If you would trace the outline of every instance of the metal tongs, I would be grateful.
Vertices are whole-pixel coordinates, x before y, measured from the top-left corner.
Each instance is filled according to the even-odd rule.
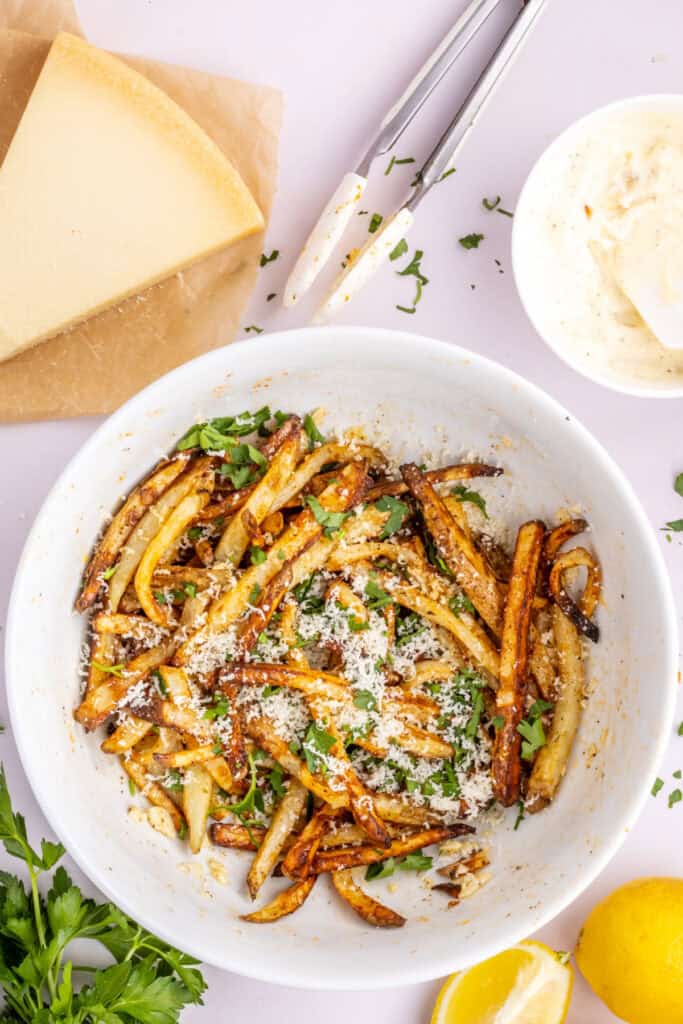
[[[469,5],[384,119],[374,139],[354,171],[346,174],[321,214],[294,266],[286,284],[283,303],[287,308],[295,305],[310,288],[338,244],[364,192],[373,160],[392,149],[447,72],[502,0],[471,0]],[[524,0],[524,5],[483,72],[422,168],[413,190],[395,213],[388,217],[338,277],[313,318],[316,323],[328,322],[364,286],[412,226],[417,205],[450,168],[463,143],[533,27],[548,0]]]

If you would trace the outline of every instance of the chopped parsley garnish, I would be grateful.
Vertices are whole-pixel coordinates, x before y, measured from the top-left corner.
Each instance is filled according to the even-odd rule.
[[[530,709],[527,717],[521,721],[517,727],[518,733],[522,736],[521,755],[522,759],[529,761],[533,759],[538,750],[546,744],[546,737],[541,718],[543,711],[548,709],[548,702],[538,700]]]
[[[190,528],[187,532],[188,539],[193,542],[200,540],[204,534],[203,528],[199,526],[195,526]]]
[[[484,700],[481,688],[479,687],[474,691],[473,698],[473,705],[470,717],[465,727],[465,734],[469,739],[473,739],[477,735],[482,713],[484,709]]]
[[[167,686],[160,671],[158,669],[150,672],[150,677],[154,682],[161,696],[165,698],[170,694]]]
[[[482,204],[487,211],[495,211],[501,214],[512,218],[514,213],[505,209],[500,206],[501,200],[501,196],[499,195],[493,200],[489,200],[485,197],[482,201]]]
[[[675,492],[681,496],[683,496],[683,473],[679,473],[676,477],[674,483],[674,488]]]
[[[406,158],[398,159],[393,155],[384,173],[387,177],[391,172],[395,165],[400,165],[411,164],[415,162],[415,158]]]
[[[651,789],[651,795],[655,798],[664,786],[664,781],[659,776],[655,780]]]
[[[314,572],[311,576],[304,580],[293,588],[293,593],[296,600],[299,604],[303,614],[315,614],[323,610],[324,604],[323,599],[311,593],[312,588],[319,574]]]
[[[463,249],[468,250],[477,249],[485,237],[483,234],[475,233],[471,233],[462,237],[458,240]]]
[[[103,581],[108,581],[115,573],[118,567],[118,562],[116,564],[108,568],[102,572],[101,576]]]
[[[379,536],[380,540],[386,539],[401,529],[405,520],[410,513],[409,506],[392,496],[387,495],[382,497],[375,503],[375,507],[380,511],[385,512],[389,512],[389,516]]]
[[[377,213],[374,213],[371,218],[368,228],[368,232],[372,234],[376,232],[382,223],[383,221],[383,217]]]
[[[162,606],[168,604],[168,599],[166,593],[160,590],[153,592],[153,596],[157,603]]]
[[[269,774],[268,777],[268,781],[276,797],[281,798],[283,797],[286,791],[283,784],[284,780],[284,773],[279,764],[276,764]]]
[[[276,685],[270,684],[266,684],[262,689],[261,694],[264,699],[267,699],[272,696],[276,693],[280,691],[281,687]]]
[[[388,256],[390,261],[395,261],[408,252],[408,245],[406,239],[402,237]]]
[[[250,560],[252,565],[259,565],[266,561],[267,555],[264,549],[260,547],[252,546],[250,549]]]
[[[259,334],[264,332],[264,329],[256,325],[250,325],[244,327],[245,333],[254,333]]]
[[[241,413],[234,417],[221,417],[193,425],[181,438],[175,448],[180,451],[198,447],[206,451],[224,451],[235,446],[237,437],[245,436],[258,431],[261,426],[271,418],[270,410],[267,406],[253,413],[246,411]]]
[[[315,722],[311,722],[306,732],[302,747],[308,770],[315,774],[319,772],[326,773],[327,769],[324,759],[336,742],[336,738]]]
[[[331,538],[340,530],[343,524],[348,517],[349,513],[345,512],[334,512],[325,510],[315,496],[310,495],[305,499],[319,525],[323,527],[325,536]]]
[[[356,707],[363,710],[372,711],[377,708],[377,702],[375,696],[369,690],[361,689],[363,690],[358,690],[354,693],[353,702]]]
[[[490,721],[496,731],[498,731],[502,728],[504,724],[504,720],[502,716],[496,716]]]
[[[129,792],[131,796],[135,796],[137,789],[136,785],[133,779],[129,777],[128,780],[128,786]]]
[[[668,801],[668,808],[670,809],[676,804],[683,800],[683,794],[680,788],[676,788],[669,794]]]
[[[255,583],[252,588],[249,595],[248,600],[250,605],[255,605],[261,593],[261,588],[259,584]]]
[[[216,692],[213,695],[212,703],[206,708],[203,714],[203,718],[212,721],[225,716],[229,714],[229,701],[226,695],[222,693]]]
[[[465,485],[457,485],[452,488],[450,493],[457,498],[460,503],[469,503],[473,504],[480,509],[486,519],[489,518],[487,513],[486,502],[482,495],[478,492],[473,490],[469,490]]]
[[[260,267],[263,268],[268,264],[275,261],[279,256],[279,250],[274,249],[268,257],[265,253],[261,253],[260,262]]]
[[[182,791],[184,783],[182,774],[176,769],[171,769],[163,780],[164,787],[173,791]]]
[[[680,780],[683,776],[683,773],[680,769],[673,772],[673,778]]]
[[[551,711],[554,707],[554,703],[541,699],[537,699],[531,706],[528,713],[528,718],[535,719],[548,711]]]
[[[371,610],[379,611],[388,605],[393,603],[393,598],[385,591],[373,580],[369,579],[366,584],[364,592],[369,599],[368,606]]]
[[[513,830],[516,831],[519,827],[525,817],[525,808],[523,800],[520,799],[517,804],[518,810],[517,816],[515,821]]]
[[[443,181],[450,176],[456,172],[456,168],[453,167],[448,169],[442,174],[438,180],[438,184]]]
[[[349,613],[348,618],[348,623],[349,627],[352,632],[361,632],[369,629],[369,623],[359,618],[354,613]]]
[[[326,440],[318,428],[312,415],[311,414],[307,414],[304,419],[304,428],[309,440],[311,449],[313,449],[316,443],[320,444],[324,444]]]
[[[469,598],[465,593],[461,593],[454,596],[449,602],[449,608],[458,619],[462,613],[466,612],[470,614],[475,614],[476,610],[473,604]]]
[[[395,307],[401,311],[409,313],[415,313],[417,305],[421,299],[422,295],[423,287],[429,283],[429,279],[422,273],[421,266],[421,261],[424,254],[422,250],[417,249],[409,263],[403,270],[396,272],[400,276],[411,276],[415,278],[416,286],[416,291],[412,308],[400,306]]]
[[[91,663],[94,668],[101,672],[113,675],[119,677],[121,677],[126,666],[125,663],[106,665],[95,660],[94,659]]]
[[[414,612],[410,613],[397,619],[396,628],[396,646],[399,647],[406,645],[417,636],[425,631],[426,625],[420,616]]]
[[[683,737],[683,720],[679,725],[677,731],[677,735]]]
[[[674,532],[683,532],[683,519],[680,519],[668,522],[667,522],[664,529]]]
[[[399,859],[391,857],[368,866],[365,875],[367,881],[389,877],[397,870],[412,871],[425,871],[432,867],[433,858],[424,854],[420,850]]]

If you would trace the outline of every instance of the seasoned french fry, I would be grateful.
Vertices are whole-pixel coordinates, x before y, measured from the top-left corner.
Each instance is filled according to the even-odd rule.
[[[213,783],[210,774],[200,765],[194,764],[185,771],[183,789],[183,811],[188,827],[188,835],[190,847],[193,853],[199,853],[204,839],[211,803]]]
[[[590,620],[601,594],[601,570],[593,555],[582,547],[576,547],[556,557],[550,571],[549,582],[550,591],[556,603],[579,631],[596,644],[599,640],[599,627]],[[587,571],[587,580],[583,594],[578,605],[574,602],[565,589],[563,583],[563,576],[566,571],[584,566]]]
[[[401,927],[406,923],[406,919],[396,912],[378,902],[367,894],[355,883],[351,869],[331,872],[331,880],[336,891],[353,910],[365,921],[375,927],[386,928]]]
[[[165,551],[183,535],[198,513],[208,502],[214,486],[214,473],[212,459],[199,460],[203,465],[203,470],[197,477],[193,490],[182,499],[163,522],[141,557],[135,576],[135,589],[142,608],[150,621],[163,627],[174,624],[173,618],[170,614],[167,606],[162,606],[152,590],[152,576]]]
[[[99,594],[103,584],[102,574],[113,566],[122,547],[139,521],[150,506],[154,504],[188,465],[189,455],[182,453],[156,467],[142,483],[133,489],[119,510],[112,519],[94,551],[84,574],[83,588],[75,604],[76,609],[82,612],[92,606]]]
[[[523,714],[524,698],[526,691],[531,612],[538,579],[545,527],[541,521],[531,521],[521,526],[518,533],[505,611],[501,651],[500,685],[496,695],[496,710],[504,722],[497,731],[492,760],[493,787],[496,798],[506,807],[519,800],[521,767],[520,760],[521,737],[518,730]]]
[[[274,456],[265,474],[251,493],[241,511],[235,514],[223,533],[216,548],[215,557],[217,562],[227,562],[235,566],[239,564],[249,544],[250,537],[253,531],[250,524],[254,523],[257,527],[273,508],[274,501],[293,474],[300,455],[300,441],[301,427],[293,432]]]
[[[526,806],[532,812],[537,812],[553,799],[565,772],[576,733],[580,722],[585,681],[582,650],[580,636],[575,626],[564,614],[558,606],[552,608],[552,620],[558,657],[560,684],[552,720],[545,745],[537,753],[528,784]]]
[[[457,835],[472,833],[472,829],[465,825],[456,824],[451,826],[439,826],[428,828],[394,840],[384,850],[367,845],[358,846],[347,849],[322,850],[317,853],[313,862],[312,870],[316,873],[341,870],[361,865],[376,863],[391,857],[403,856]]]
[[[209,828],[209,837],[215,845],[234,849],[247,850],[256,850],[263,841],[267,830],[259,826],[252,826],[248,828],[244,825],[213,823]]]
[[[263,837],[247,877],[247,884],[251,898],[255,899],[263,883],[273,870],[287,841],[294,829],[305,807],[308,796],[307,790],[296,779],[292,779],[286,792],[278,805],[268,829]]]
[[[164,808],[170,815],[177,832],[181,832],[185,824],[185,820],[181,812],[159,784],[149,779],[145,768],[132,756],[122,756],[120,760],[125,772],[135,785],[153,805]]]
[[[175,645],[172,640],[146,651],[120,668],[120,674],[110,672],[108,681],[100,684],[97,688],[86,694],[83,700],[74,713],[74,718],[89,731],[102,724],[113,711],[131,687],[142,680],[153,671],[170,659],[175,649]]]
[[[310,893],[316,880],[316,875],[311,875],[305,879],[294,884],[281,892],[266,906],[247,915],[241,915],[243,920],[253,923],[270,923],[294,912],[302,906]]]
[[[299,835],[290,847],[282,863],[283,874],[292,879],[304,879],[310,874],[313,861],[329,823],[339,817],[340,811],[324,803],[316,810]]]
[[[116,754],[122,754],[131,749],[147,735],[153,727],[153,723],[144,720],[130,713],[117,727],[112,734],[102,742],[101,748],[105,753]]]
[[[425,472],[425,477],[432,485],[441,483],[452,482],[480,477],[491,477],[500,475],[504,472],[502,468],[496,467],[481,463],[463,463],[456,464]],[[409,492],[409,488],[404,481],[384,481],[372,487],[367,493],[366,500],[370,502],[387,495],[398,496]]]

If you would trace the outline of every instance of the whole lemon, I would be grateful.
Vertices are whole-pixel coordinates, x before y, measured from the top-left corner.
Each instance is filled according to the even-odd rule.
[[[593,909],[582,928],[575,953],[579,969],[595,992],[617,1016],[631,1024],[683,1024],[683,878],[645,878],[633,881],[617,889]]]

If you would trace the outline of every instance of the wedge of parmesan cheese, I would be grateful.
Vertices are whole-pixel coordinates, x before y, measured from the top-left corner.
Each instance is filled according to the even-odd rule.
[[[142,290],[211,253],[261,229],[264,222],[257,205],[234,167],[201,128],[161,90],[120,60],[65,32],[55,39],[0,170],[0,361]]]

